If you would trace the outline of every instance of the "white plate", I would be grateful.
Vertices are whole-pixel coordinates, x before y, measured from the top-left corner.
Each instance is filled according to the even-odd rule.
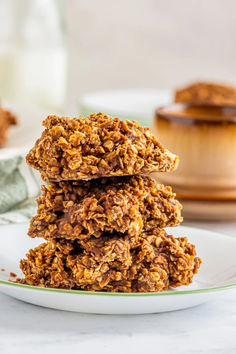
[[[235,255],[236,245],[236,238],[213,232],[187,227],[168,228],[167,231],[175,236],[188,236],[190,242],[196,245],[198,255],[202,258],[203,262],[200,268],[199,274],[195,276],[193,284],[176,289],[158,293],[109,293],[78,291],[42,288],[22,285],[13,283],[8,281],[10,272],[13,272],[20,276],[22,275],[18,267],[20,258],[24,257],[25,253],[30,249],[42,242],[42,239],[32,239],[26,236],[28,225],[14,225],[0,226],[0,269],[4,267],[5,271],[0,271],[0,291],[15,298],[34,304],[46,307],[63,310],[92,313],[109,314],[136,314],[153,313],[177,310],[194,306],[223,295],[226,290],[236,287],[236,259]]]
[[[94,92],[84,95],[80,98],[79,103],[81,114],[85,116],[94,112],[102,112],[112,116],[113,117],[118,117],[124,120],[136,120],[142,125],[152,128],[153,117],[155,109],[160,106],[169,104],[172,100],[171,94],[169,90],[144,89],[140,90],[133,90],[115,90]]]

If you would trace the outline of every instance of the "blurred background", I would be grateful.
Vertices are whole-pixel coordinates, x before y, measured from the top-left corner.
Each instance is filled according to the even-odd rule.
[[[219,0],[180,0],[176,1],[168,0],[122,0],[118,1],[100,0],[70,0],[66,2],[68,30],[68,50],[69,56],[68,69],[68,104],[74,107],[79,94],[93,90],[116,88],[168,88],[172,89],[184,83],[198,79],[211,79],[236,83],[236,68],[235,64],[236,54],[235,36],[236,30],[236,2],[232,0],[223,1]]]
[[[157,177],[159,181],[173,186],[184,206],[184,215],[190,217],[214,219],[236,219],[236,170],[235,166],[236,146],[236,102],[231,110],[223,105],[204,111],[205,121],[195,124],[196,118],[184,120],[179,124],[157,115],[154,121],[154,112],[157,107],[173,104],[175,89],[197,80],[205,80],[236,85],[236,47],[235,43],[236,23],[236,2],[232,0],[164,0],[121,0],[117,1],[101,0],[0,0],[0,96],[3,106],[9,108],[17,115],[18,125],[11,128],[6,146],[0,150],[0,159],[12,148],[24,155],[33,145],[42,130],[42,121],[48,114],[64,114],[68,116],[86,115],[95,112],[103,112],[121,119],[133,119],[138,121],[144,126],[150,127],[164,145],[172,151],[180,156],[180,163],[177,172]],[[214,119],[218,122],[211,124]]]
[[[141,88],[172,89],[184,83],[198,79],[214,79],[235,84],[236,70],[235,62],[236,54],[235,38],[236,28],[236,2],[232,0],[181,0],[177,1],[143,0],[122,0],[118,1],[102,0],[0,0],[0,95],[2,99],[26,101],[46,108],[63,110],[72,114],[78,113],[79,96],[90,91],[113,89]]]

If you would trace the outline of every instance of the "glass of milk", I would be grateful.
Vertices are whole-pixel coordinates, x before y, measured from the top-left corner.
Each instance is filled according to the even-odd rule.
[[[58,0],[0,0],[0,95],[1,99],[22,104],[27,104],[51,111],[59,112],[63,110],[65,96],[66,82],[66,63],[65,36],[64,5],[62,1]]]

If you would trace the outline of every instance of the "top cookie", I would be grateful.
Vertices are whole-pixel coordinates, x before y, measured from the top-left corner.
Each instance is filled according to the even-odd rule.
[[[175,92],[175,103],[187,103],[199,105],[236,105],[236,89],[233,87],[207,82],[198,82],[181,89],[180,89]]]
[[[71,119],[67,117],[50,116],[45,119],[43,124],[46,128],[42,134],[28,154],[26,158],[28,164],[40,171],[43,179],[49,181],[75,180],[114,176],[120,176],[154,172],[166,172],[175,170],[178,163],[178,157],[171,153],[161,145],[152,133],[150,129],[141,127],[136,121],[121,121],[117,118],[113,118],[101,113],[95,114],[95,113],[86,118],[80,117]]]

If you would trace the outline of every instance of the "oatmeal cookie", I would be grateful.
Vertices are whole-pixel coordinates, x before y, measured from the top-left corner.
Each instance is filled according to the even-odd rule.
[[[138,238],[120,237],[120,235],[106,236],[79,241],[55,240],[44,243],[28,252],[26,259],[21,260],[20,266],[25,276],[25,279],[17,279],[17,282],[37,286],[68,289],[83,289],[93,291],[128,292],[149,292],[166,290],[170,286],[174,287],[191,283],[193,276],[197,273],[201,260],[196,256],[195,247],[187,242],[187,238],[175,238],[167,234],[164,230],[157,228],[151,231],[142,233]]]
[[[17,123],[17,121],[16,116],[9,111],[2,108],[1,104],[0,107],[0,147],[4,146],[6,142],[7,138],[7,134],[8,130],[11,125],[16,125]]]
[[[42,123],[46,128],[29,153],[26,158],[28,164],[41,172],[42,179],[50,181],[75,180],[115,176],[131,175],[143,173],[172,171],[177,167],[178,157],[171,153],[162,146],[154,136],[150,129],[141,127],[136,121],[121,121],[117,118],[112,118],[102,113],[94,114],[86,118],[80,117],[71,119],[66,117],[50,116]]]
[[[114,232],[125,233],[131,236],[139,235],[142,230],[148,230],[158,227],[176,226],[182,221],[181,212],[182,205],[175,198],[175,194],[172,192],[171,187],[165,187],[148,176],[128,176],[124,177],[114,177],[97,179],[93,179],[89,181],[69,181],[50,184],[42,187],[43,195],[37,200],[38,204],[37,215],[33,217],[30,224],[29,233],[30,237],[43,237],[46,239],[61,238],[72,239],[86,239],[92,236],[99,237],[105,232],[113,233]]]
[[[198,82],[184,88],[178,89],[175,93],[175,103],[189,103],[195,105],[231,105],[236,106],[236,88],[229,86],[214,83],[206,82]]]

